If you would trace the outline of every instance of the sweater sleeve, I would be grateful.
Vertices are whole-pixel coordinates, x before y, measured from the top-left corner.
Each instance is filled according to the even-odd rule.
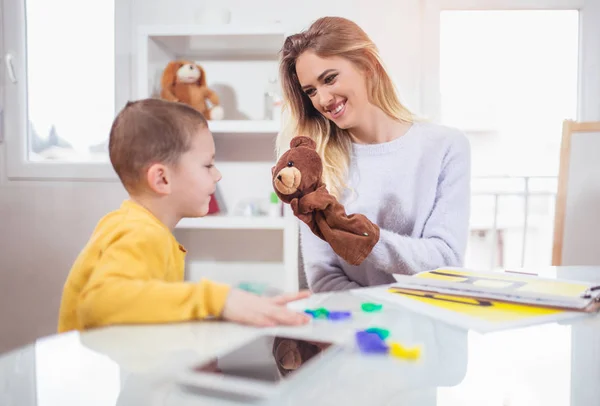
[[[470,146],[467,138],[461,134],[449,147],[441,166],[436,193],[434,206],[425,224],[421,238],[401,235],[389,230],[381,229],[380,239],[366,260],[376,268],[389,273],[414,274],[418,272],[449,266],[462,266],[464,259],[468,238],[470,207],[470,174],[471,159]]]
[[[316,293],[322,292],[355,289],[362,287],[359,283],[350,279],[340,266],[338,257],[331,248],[328,243],[315,236],[305,223],[300,223],[301,248],[304,266],[304,270],[310,290]]]
[[[157,234],[147,230],[127,230],[104,251],[81,294],[77,314],[83,327],[88,328],[114,324],[160,323],[186,321],[205,318],[209,316],[219,316],[224,306],[229,290],[229,286],[205,280],[198,283],[165,281],[165,275],[170,259],[168,249],[169,245]]]

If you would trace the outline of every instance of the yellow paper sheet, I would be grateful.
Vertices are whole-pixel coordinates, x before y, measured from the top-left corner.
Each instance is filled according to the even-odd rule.
[[[451,269],[439,269],[434,271],[426,272],[416,275],[416,277],[423,278],[427,278],[469,284],[476,286],[495,288],[516,292],[529,292],[550,295],[556,295],[566,297],[579,297],[588,287],[586,284],[566,281],[538,278],[505,273],[481,273]]]
[[[424,303],[472,317],[490,322],[499,322],[519,320],[562,313],[563,311],[559,310],[514,304],[479,299],[467,298],[414,291],[398,288],[389,288],[388,292],[399,295]]]

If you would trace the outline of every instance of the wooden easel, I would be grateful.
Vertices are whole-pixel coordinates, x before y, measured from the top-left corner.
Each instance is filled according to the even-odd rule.
[[[570,120],[563,121],[563,131],[561,145],[557,197],[556,201],[554,234],[552,258],[552,265],[555,266],[563,265],[564,242],[566,221],[568,214],[573,213],[567,211],[571,202],[569,192],[569,182],[580,182],[581,179],[575,179],[571,177],[571,171],[575,163],[581,168],[581,164],[586,165],[586,163],[578,162],[574,162],[573,142],[575,137],[582,138],[581,134],[593,135],[598,137],[598,142],[591,143],[589,148],[600,149],[600,122],[577,122]],[[594,162],[588,163],[597,167],[600,165],[600,157]],[[600,200],[596,209],[600,212]],[[583,147],[579,146],[576,150],[581,151]],[[600,240],[597,247],[600,252]],[[586,174],[580,174],[579,176],[586,176]],[[600,154],[600,150],[594,152]],[[598,232],[600,236],[600,230]]]

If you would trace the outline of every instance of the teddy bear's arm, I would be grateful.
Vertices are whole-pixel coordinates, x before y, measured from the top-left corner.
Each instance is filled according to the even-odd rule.
[[[330,205],[335,203],[336,201],[335,197],[329,193],[324,184],[316,190],[303,196],[300,200],[299,205],[299,209],[301,213],[309,213],[315,210],[324,210]]]
[[[302,213],[299,208],[299,200],[300,199],[296,198],[289,202],[295,216],[303,222],[308,225],[308,226],[315,235],[322,239],[324,239],[323,235],[319,228],[317,223],[315,220],[315,214],[312,212],[306,213]]]
[[[206,89],[206,93],[208,100],[213,104],[211,105],[215,106],[219,105],[219,98],[217,94],[213,91],[209,89]]]
[[[292,209],[294,215],[302,221],[310,225],[312,221],[312,217],[310,213],[304,213],[300,212],[299,203],[299,198],[295,198],[291,200],[290,205]]]

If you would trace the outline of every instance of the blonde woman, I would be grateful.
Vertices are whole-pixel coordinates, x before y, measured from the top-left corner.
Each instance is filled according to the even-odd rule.
[[[439,267],[462,266],[467,244],[470,206],[470,147],[467,139],[460,131],[431,123],[419,122],[400,102],[393,84],[384,67],[375,45],[359,26],[345,18],[325,17],[314,22],[308,30],[288,37],[281,51],[280,73],[289,122],[277,141],[279,155],[288,148],[290,139],[296,135],[306,135],[315,140],[324,165],[323,179],[329,190],[345,207],[347,213],[362,213],[381,228],[380,239],[366,260],[358,266],[349,265],[336,255],[327,243],[315,236],[305,224],[301,222],[301,249],[307,279],[310,289],[317,292],[350,289],[394,282],[393,273],[410,274]]]

